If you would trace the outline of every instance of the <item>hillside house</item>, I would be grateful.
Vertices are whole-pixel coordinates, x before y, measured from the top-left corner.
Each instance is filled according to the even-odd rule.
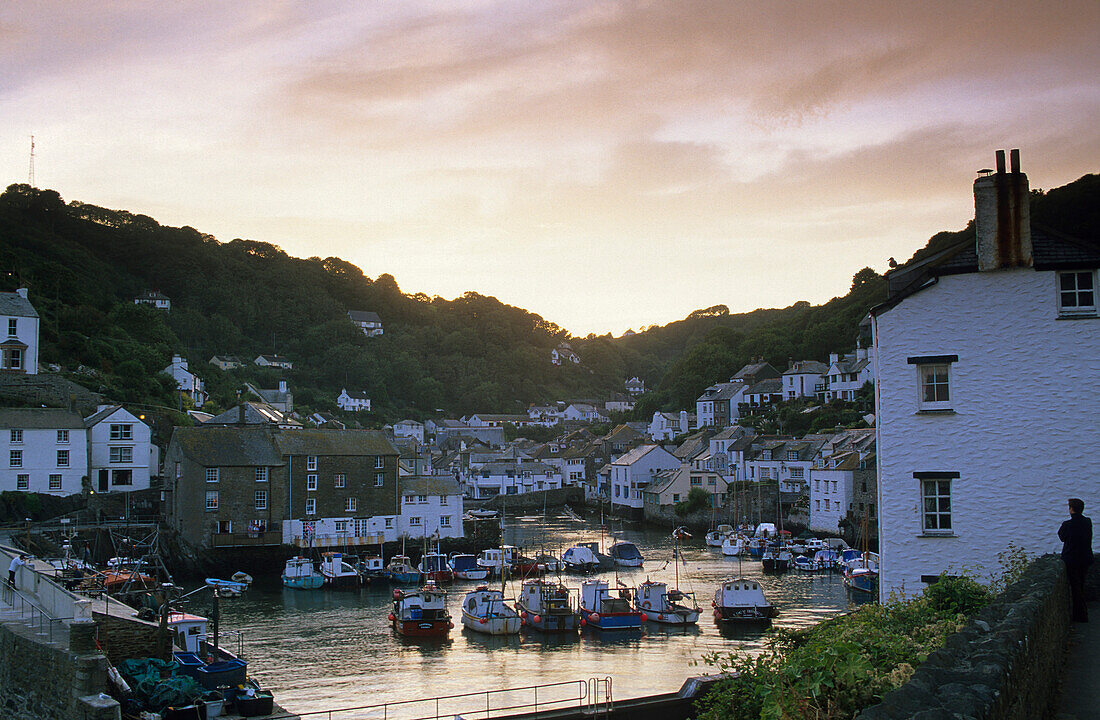
[[[168,374],[176,381],[179,392],[188,397],[191,401],[195,408],[200,408],[204,405],[207,398],[204,381],[197,375],[189,370],[187,360],[178,354],[173,356],[171,364],[162,370],[162,373]]]
[[[658,471],[680,468],[680,459],[658,445],[640,445],[610,463],[610,498],[612,511],[636,519],[641,519],[644,515],[643,494],[654,480]]]
[[[748,386],[740,382],[728,382],[713,385],[707,388],[696,400],[696,413],[699,420],[699,427],[709,427],[722,428],[727,427],[739,417],[739,404],[744,402],[743,395]]]
[[[841,357],[837,354],[831,354],[829,360],[829,366],[825,376],[824,398],[827,403],[836,400],[853,401],[857,392],[868,382],[873,383],[875,378],[874,365],[871,356],[871,349],[859,347],[854,354]]]
[[[344,387],[336,400],[337,406],[344,411],[356,412],[363,411],[370,411],[371,407],[371,402],[365,391],[360,392],[352,391],[350,392]]]
[[[411,438],[422,444],[425,442],[425,427],[422,423],[409,419],[404,419],[393,424],[392,430],[395,438]]]
[[[348,310],[347,314],[352,323],[356,325],[367,337],[375,337],[383,335],[383,324],[378,314],[372,311],[366,311]]]
[[[635,400],[632,396],[620,393],[614,393],[604,404],[604,409],[609,413],[614,412],[623,413],[628,412],[633,410],[636,404]]]
[[[562,476],[558,469],[550,465],[538,462],[522,461],[515,462],[508,460],[483,464],[476,470],[472,468],[468,478],[466,492],[475,499],[493,497],[497,495],[513,495],[542,490],[558,489],[562,488]]]
[[[783,401],[783,382],[781,378],[769,378],[758,382],[745,389],[742,395],[743,399],[742,405],[749,408],[762,408]]]
[[[865,517],[868,522],[876,521],[874,493],[875,483],[875,429],[869,428],[843,431],[829,436],[810,470],[808,487],[809,493],[810,530],[834,533],[841,532],[841,522],[862,529]]]
[[[159,450],[152,443],[152,433],[149,425],[120,405],[104,406],[85,419],[88,465],[88,476],[93,490],[98,493],[124,492],[150,488],[150,477],[159,473]]]
[[[0,342],[0,373],[13,373],[33,375],[38,374],[39,340],[39,315],[29,300],[27,288],[20,288],[14,292],[0,292],[0,330],[4,333]]]
[[[581,360],[568,343],[561,343],[555,348],[551,350],[551,360],[552,364],[561,366],[565,362],[576,364],[580,364]]]
[[[246,401],[215,416],[205,419],[202,424],[212,426],[267,426],[287,429],[300,428],[302,424],[290,416],[265,403],[256,401]]]
[[[570,403],[562,413],[562,418],[569,421],[588,422],[588,423],[606,421],[607,417],[596,407],[588,403]]]
[[[275,367],[285,369],[293,369],[293,363],[284,356],[261,354],[256,357],[253,362],[256,366],[265,367]]]
[[[887,273],[888,300],[871,310],[876,369],[878,489],[881,551],[880,594],[916,595],[941,573],[965,567],[980,575],[999,569],[998,557],[1010,541],[1030,554],[1045,554],[1056,547],[1055,532],[1066,516],[1066,498],[1096,498],[1096,449],[1100,444],[1096,414],[1100,403],[1100,318],[1098,311],[1100,237],[1073,238],[1030,223],[1028,179],[1020,168],[1018,151],[1013,150],[1008,170],[1003,151],[997,151],[996,172],[982,172],[974,182],[975,216],[973,237]],[[1024,380],[1025,392],[1008,392]]]
[[[789,369],[784,372],[782,377],[783,387],[783,396],[785,400],[792,400],[800,398],[815,398],[825,390],[824,377],[829,371],[829,367],[820,362],[809,360],[791,362]]]
[[[241,358],[234,356],[213,355],[209,360],[209,364],[213,365],[224,371],[230,370],[242,367],[246,364]]]
[[[681,411],[677,414],[656,411],[648,427],[648,434],[652,440],[657,441],[670,440],[678,435],[688,432],[691,428],[690,424],[692,417],[685,411]]]
[[[624,387],[628,394],[635,397],[644,393],[645,391],[645,382],[636,376],[624,382]]]
[[[170,299],[165,295],[159,291],[147,291],[134,298],[134,304],[143,304],[152,306],[166,311],[170,311],[171,305]]]
[[[288,414],[294,411],[293,393],[288,388],[288,382],[284,379],[280,379],[276,388],[265,389],[257,387],[250,383],[245,382],[245,388],[258,397],[266,404],[282,413]]]

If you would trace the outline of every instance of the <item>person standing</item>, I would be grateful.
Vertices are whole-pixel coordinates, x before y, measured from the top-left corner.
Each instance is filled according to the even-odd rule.
[[[1063,522],[1058,531],[1059,538],[1063,543],[1061,556],[1065,564],[1071,595],[1072,606],[1071,617],[1074,622],[1088,622],[1087,608],[1084,595],[1085,576],[1089,567],[1093,562],[1092,543],[1092,526],[1091,519],[1083,515],[1084,503],[1081,499],[1072,498],[1068,500],[1070,519]]]
[[[26,554],[21,554],[16,557],[14,557],[9,565],[8,571],[9,575],[9,582],[14,588],[16,580],[16,574],[19,568],[26,565]]]

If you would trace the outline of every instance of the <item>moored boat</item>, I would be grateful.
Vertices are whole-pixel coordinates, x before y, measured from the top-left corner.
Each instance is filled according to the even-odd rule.
[[[447,559],[445,555],[437,552],[427,552],[421,558],[418,568],[422,580],[427,581],[432,581],[438,585],[453,582],[454,575],[447,563]]]
[[[725,579],[721,586],[717,589],[712,603],[714,618],[717,623],[768,623],[779,613],[766,599],[763,589],[757,581],[741,577]]]
[[[559,583],[536,578],[527,580],[522,583],[520,595],[515,604],[524,626],[537,630],[550,633],[574,632],[580,628],[579,616],[574,606],[573,596],[567,587]]]
[[[331,589],[354,589],[359,587],[361,583],[360,574],[354,565],[346,561],[344,555],[338,552],[324,552],[322,556],[320,572],[324,579],[324,586]]]
[[[571,572],[589,573],[598,570],[600,566],[599,560],[590,548],[582,545],[579,545],[568,548],[561,558],[565,570]]]
[[[587,625],[600,630],[621,630],[640,629],[642,613],[634,609],[631,604],[629,588],[621,588],[615,597],[609,589],[606,581],[595,579],[582,581],[579,611],[582,625]]]
[[[623,567],[642,567],[644,559],[640,552],[635,544],[627,541],[617,541],[609,549],[608,553],[613,560],[616,566]]]
[[[414,584],[420,581],[420,572],[412,565],[408,556],[402,555],[394,555],[384,569],[384,576],[392,582],[398,584]]]
[[[240,597],[248,586],[248,583],[237,582],[214,578],[206,578],[204,582],[207,586],[217,589],[221,598],[231,598]]]
[[[863,552],[858,557],[848,561],[844,571],[844,585],[850,589],[867,594],[877,594],[878,590],[879,560],[877,553]]]
[[[705,539],[706,545],[710,547],[722,547],[727,536],[733,532],[733,527],[728,524],[722,524],[706,534]]]
[[[502,591],[480,586],[465,595],[462,604],[462,624],[473,631],[493,635],[506,635],[518,633],[521,625],[521,618],[518,612],[506,603]]]
[[[489,575],[489,570],[478,565],[476,557],[471,554],[467,554],[455,553],[447,563],[452,572],[455,578],[465,580],[485,580]]]
[[[453,626],[450,616],[446,608],[446,592],[429,582],[418,590],[408,591],[394,590],[393,608],[389,616],[394,631],[403,636],[418,637],[429,637],[446,635]]]
[[[312,559],[301,557],[294,557],[287,560],[282,576],[283,585],[295,589],[309,590],[321,588],[324,580],[323,576],[315,570],[314,564]]]
[[[685,593],[677,589],[668,589],[667,583],[647,580],[636,588],[634,599],[634,607],[643,614],[643,620],[665,624],[676,625],[696,624],[701,611],[691,593]]]
[[[362,584],[369,584],[385,580],[384,570],[385,570],[382,557],[375,555],[368,555],[359,559],[355,566],[359,573]]]
[[[748,544],[746,538],[735,532],[731,532],[725,536],[720,545],[723,555],[728,556],[739,556],[747,554]]]
[[[477,557],[476,562],[478,566],[488,571],[490,575],[499,577],[505,574],[510,574],[512,565],[509,555],[505,548],[491,548],[482,551]]]
[[[788,571],[793,555],[784,545],[778,544],[770,544],[765,547],[762,557],[763,570],[766,572],[783,573]]]

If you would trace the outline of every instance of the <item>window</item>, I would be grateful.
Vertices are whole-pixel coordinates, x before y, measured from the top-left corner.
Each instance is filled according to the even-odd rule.
[[[790,477],[793,479],[802,479],[804,476],[804,468],[800,467],[792,467],[789,471]]]
[[[206,510],[217,510],[218,508],[219,493],[216,491],[206,491],[206,500],[205,504]]]
[[[318,476],[315,474],[309,474],[306,478],[306,491],[313,491],[317,490]]]
[[[62,474],[49,474],[49,488],[51,491],[56,490],[62,490]]]
[[[175,464],[175,477],[179,479],[182,475],[182,464],[178,460]]]
[[[951,364],[958,361],[958,355],[944,355],[940,356],[928,356],[910,357],[906,360],[909,364],[918,366],[919,386],[919,410],[950,410],[951,393],[950,388],[950,372]]]
[[[449,504],[448,501],[448,496],[444,495],[440,495],[439,498],[439,502],[440,506],[446,506]]]
[[[374,480],[374,487],[382,487],[384,484],[384,473],[376,473]]]
[[[308,515],[314,515],[316,512],[316,498],[307,498],[305,506],[305,513]]]
[[[269,467],[256,467],[254,470],[254,476],[255,482],[268,482],[269,478]]]
[[[385,458],[382,456],[377,456],[375,459],[375,469],[383,469],[385,466]]]
[[[352,497],[346,499],[345,504],[345,512],[353,512],[357,511],[357,498]]]
[[[132,447],[109,447],[109,463],[132,463],[133,459],[132,455],[133,449]]]
[[[17,336],[17,318],[8,318],[8,336],[13,337]]]
[[[13,468],[18,468],[23,467],[22,450],[10,450],[9,455],[9,466]]]
[[[23,429],[10,429],[10,443],[15,444],[21,444],[23,441]]]
[[[8,351],[9,357],[9,369],[16,370],[22,369],[22,350],[20,349],[13,348]]]
[[[819,492],[820,490],[820,479],[815,479],[814,488],[815,492]]]
[[[219,482],[219,468],[213,467],[214,468],[208,467],[206,470],[206,482]]]
[[[427,503],[427,496],[425,495],[418,495],[417,498],[417,502],[420,503]]]
[[[19,474],[16,477],[17,483],[16,490],[29,490],[29,474]]]
[[[1064,315],[1083,314],[1095,314],[1097,308],[1095,292],[1094,273],[1090,271],[1059,272],[1059,312]]]
[[[336,520],[334,523],[336,533],[346,533],[348,528],[348,520]]]
[[[317,456],[307,456],[307,470],[312,471],[317,471]]]
[[[680,494],[676,493],[674,493],[672,498],[674,503],[679,502],[680,502]]]
[[[824,509],[829,511],[830,507],[830,500],[826,499],[822,502],[824,502]]]
[[[133,471],[128,469],[117,469],[112,471],[112,484],[116,486],[128,486],[132,485]]]
[[[923,531],[931,533],[943,533],[952,531],[951,504],[951,479],[921,479],[923,506]]]
[[[690,486],[702,486],[702,478],[698,476],[692,476],[690,479]]]
[[[833,480],[835,481],[832,481],[832,490],[834,493],[838,492],[838,481]]]
[[[419,527],[422,523],[421,518],[417,516],[412,516],[409,520],[410,526]]]
[[[821,507],[820,508],[821,502],[820,500],[815,500],[815,510],[820,511]]]
[[[56,431],[56,442],[59,444],[69,444],[69,429],[62,429]]]
[[[384,529],[392,529],[393,525],[393,519],[389,517],[388,517],[384,519]]]
[[[786,454],[786,461],[798,461],[798,452],[794,450],[789,450]]]
[[[133,426],[130,424],[110,424],[110,440],[114,441],[123,440],[131,440],[133,437]]]
[[[223,520],[217,522],[217,532],[223,534],[232,534],[232,520]]]
[[[865,480],[861,484],[861,492],[867,493],[867,484]]]
[[[712,477],[711,477],[709,478],[708,479],[708,485],[711,486],[716,486],[716,478]]]
[[[344,488],[346,483],[346,476],[343,474],[335,474],[334,477],[334,488]]]
[[[440,516],[440,527],[451,527],[451,516]]]
[[[255,509],[260,510],[266,510],[268,506],[268,494],[267,490],[256,490],[254,494],[255,504]]]
[[[414,495],[405,495],[404,498],[404,502],[408,504],[414,503],[416,500],[416,496]]]
[[[69,450],[58,450],[56,454],[57,467],[69,467]]]

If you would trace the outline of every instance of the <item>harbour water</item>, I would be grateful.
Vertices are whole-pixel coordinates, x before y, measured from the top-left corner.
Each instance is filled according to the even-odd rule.
[[[722,579],[739,572],[739,562],[693,538],[681,547],[680,589],[695,593],[703,613],[697,627],[672,631],[650,623],[640,632],[601,633],[590,630],[565,638],[524,632],[518,637],[492,638],[464,629],[459,621],[462,594],[477,583],[459,582],[454,585],[448,601],[455,626],[447,639],[405,639],[394,634],[387,619],[393,592],[386,584],[358,591],[298,591],[282,588],[277,578],[259,578],[243,597],[221,602],[222,628],[242,631],[251,673],[274,692],[282,707],[295,712],[308,712],[438,696],[611,676],[616,699],[677,690],[686,677],[712,671],[701,660],[708,653],[759,650],[767,633],[761,629],[720,631],[709,615],[713,593]],[[505,542],[536,552],[544,548],[558,555],[577,541],[599,540],[603,549],[619,538],[635,542],[646,559],[644,567],[600,574],[613,587],[617,581],[633,587],[648,578],[674,584],[673,544],[668,531],[638,528],[615,520],[603,528],[563,519],[508,519],[504,534]],[[853,607],[838,573],[765,576],[757,560],[740,563],[740,573],[762,581],[770,601],[781,610],[774,627],[803,628]],[[580,577],[565,575],[564,582],[579,588]],[[518,585],[510,584],[505,595],[516,597]]]

